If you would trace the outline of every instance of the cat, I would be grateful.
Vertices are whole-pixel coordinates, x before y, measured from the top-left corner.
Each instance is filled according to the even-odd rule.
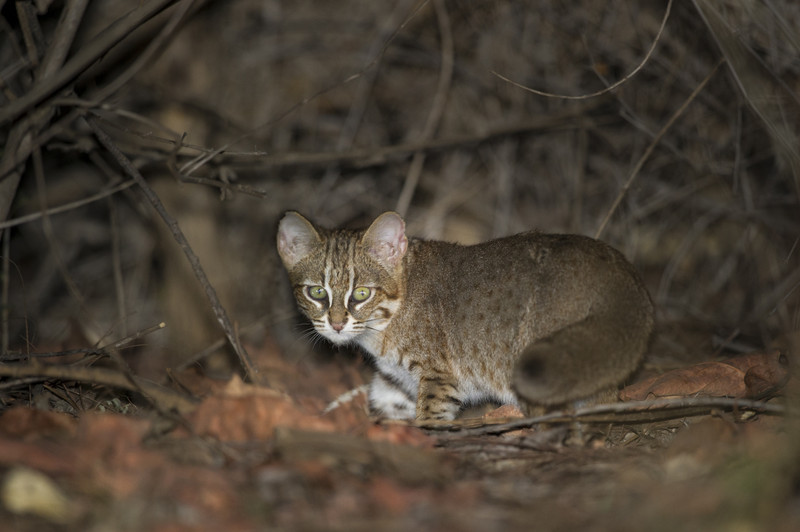
[[[453,420],[465,406],[488,401],[519,406],[550,407],[609,397],[642,361],[654,324],[652,300],[632,265],[618,251],[600,241],[582,236],[528,232],[471,246],[406,238],[404,220],[395,212],[382,213],[365,231],[320,229],[295,211],[287,212],[278,225],[277,248],[290,280],[296,301],[317,332],[336,345],[357,344],[375,360],[376,372],[367,392],[370,411],[388,419]]]

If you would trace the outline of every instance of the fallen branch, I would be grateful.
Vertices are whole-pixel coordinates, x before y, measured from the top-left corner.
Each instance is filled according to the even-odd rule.
[[[32,364],[26,365],[8,365],[0,364],[0,376],[14,378],[27,379],[31,378],[40,379],[55,379],[98,384],[127,390],[142,393],[150,400],[164,410],[175,410],[180,414],[185,414],[193,411],[196,405],[196,401],[190,397],[141,377],[133,377],[134,383],[130,381],[128,376],[121,372],[103,368],[94,367]]]
[[[487,423],[485,419],[465,420],[461,422],[427,422],[416,425],[426,430],[456,432],[462,436],[494,435],[531,427],[542,424],[580,423],[616,423],[639,424],[678,418],[705,415],[717,410],[750,411],[775,415],[786,415],[786,407],[755,400],[713,397],[686,397],[676,398],[625,402],[596,405],[577,409],[573,412],[558,411],[535,417],[511,421],[503,420]]]
[[[100,347],[72,350],[50,353],[30,353],[13,356],[3,355],[3,362],[25,359],[30,360],[45,357],[61,357],[81,354],[85,355],[108,356],[120,366],[121,371],[82,365],[43,365],[36,361],[26,365],[0,364],[0,375],[20,379],[16,382],[5,381],[0,388],[4,389],[45,379],[71,380],[81,382],[88,382],[125,389],[143,394],[161,413],[168,414],[175,409],[180,415],[194,410],[195,401],[190,397],[135,375],[119,354],[119,350],[134,341],[150,333],[164,328],[166,324],[162,322]]]

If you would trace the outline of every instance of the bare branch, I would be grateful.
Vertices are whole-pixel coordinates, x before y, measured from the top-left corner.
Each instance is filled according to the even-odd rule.
[[[441,120],[446,102],[447,95],[450,89],[454,67],[454,44],[449,16],[443,0],[433,0],[438,23],[441,42],[441,69],[436,92],[423,131],[420,136],[421,141],[426,141],[432,138]],[[426,156],[424,151],[415,152],[399,197],[396,209],[401,216],[405,216],[420,177]]]
[[[260,377],[248,354],[237,338],[227,314],[218,297],[215,290],[208,280],[197,256],[192,249],[177,222],[166,210],[158,197],[138,170],[119,149],[110,138],[97,124],[93,117],[86,120],[99,141],[111,154],[126,173],[135,180],[153,207],[165,223],[186,256],[195,274],[202,286],[217,318],[225,334],[238,357],[246,373],[256,383],[260,383]]]
[[[36,85],[27,93],[0,109],[0,125],[4,124],[16,119],[49,96],[65,86],[126,37],[135,29],[145,22],[177,1],[178,0],[150,0],[152,1],[139,4],[126,15],[117,20],[102,32],[91,42],[81,47],[71,59],[60,69],[54,74]]]
[[[494,71],[491,73],[501,79],[517,87],[529,92],[542,96],[553,98],[569,100],[580,100],[593,98],[611,92],[635,76],[648,62],[661,38],[671,11],[673,0],[669,0],[659,29],[650,47],[642,61],[628,74],[624,77],[611,85],[601,90],[591,93],[576,96],[551,93],[542,91],[528,87],[512,80]]]
[[[724,60],[720,60],[706,77],[694,90],[667,122],[653,139],[634,167],[627,181],[623,186],[600,226],[595,234],[595,238],[600,238],[608,223],[632,184],[638,175],[643,166],[663,137],[676,121],[683,113],[689,105],[703,89],[716,73]]]

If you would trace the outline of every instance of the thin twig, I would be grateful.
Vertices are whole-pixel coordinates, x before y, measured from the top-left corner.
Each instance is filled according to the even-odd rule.
[[[231,190],[240,193],[261,199],[265,199],[268,194],[266,191],[244,184],[230,183],[215,179],[195,177],[191,176],[185,176],[178,174],[178,178],[181,182],[190,183],[214,187],[221,189],[223,191],[227,191]]]
[[[176,138],[166,138],[149,133],[143,134],[98,117],[108,126],[127,134],[135,135],[154,142],[171,146],[169,150],[164,150],[159,153],[171,155],[178,149],[185,151],[195,151],[200,153],[174,172],[182,179],[187,180],[187,173],[197,169],[190,163],[203,164],[218,156],[221,163],[235,169],[254,169],[261,170],[265,167],[278,167],[308,165],[323,166],[334,164],[365,167],[383,164],[391,159],[404,157],[419,151],[430,152],[463,148],[510,136],[540,132],[549,132],[585,127],[604,125],[610,121],[619,121],[617,116],[601,119],[595,118],[590,122],[586,120],[586,115],[604,104],[607,98],[599,98],[543,116],[539,115],[519,122],[505,124],[478,132],[439,138],[426,141],[416,141],[380,147],[358,148],[343,152],[334,151],[309,153],[297,152],[272,153],[258,150],[248,151],[224,150],[220,148],[211,148],[184,142],[176,134]],[[42,143],[59,132],[67,123],[59,122],[58,126],[53,126],[54,131],[46,131],[47,138],[36,138],[37,142]],[[241,161],[251,159],[252,163]]]
[[[796,116],[798,101],[795,89],[788,87],[771,72],[765,77],[765,65],[753,50],[743,42],[739,35],[739,30],[730,26],[712,2],[705,0],[692,0],[695,6],[719,47],[726,61],[728,68],[749,106],[761,120],[772,140],[777,153],[790,167],[794,180],[795,192],[800,199],[800,151],[798,147],[799,138],[795,120],[787,117]],[[790,111],[787,108],[787,98],[794,102],[795,108]]]
[[[31,377],[19,378],[12,380],[7,380],[0,383],[0,390],[6,390],[16,388],[21,386],[35,383],[40,382],[46,378],[41,376],[37,376],[35,377]]]
[[[68,380],[80,382],[89,382],[139,392],[150,398],[153,403],[159,405],[166,410],[176,410],[181,414],[191,412],[196,406],[195,399],[138,376],[134,378],[134,385],[123,372],[97,367],[68,366],[56,365],[12,365],[2,364],[0,368],[0,376],[16,378],[32,378]]]
[[[107,85],[102,88],[91,95],[92,99],[102,101],[114,94],[123,86],[138,72],[144,67],[152,63],[153,56],[161,49],[194,4],[196,0],[182,0],[179,5],[175,8],[169,19],[161,29],[156,37],[150,40],[147,46],[126,69]]]
[[[342,124],[335,146],[335,151],[340,152],[351,150],[370,100],[370,94],[374,87],[379,71],[376,63],[375,67],[365,72],[356,87],[353,95],[347,116]],[[381,20],[380,28],[376,36],[372,41],[366,54],[367,58],[376,58],[380,61],[383,57],[377,54],[384,48],[388,37],[394,33],[401,16],[408,11],[408,0],[403,0],[396,4],[389,15]],[[318,204],[323,204],[341,174],[341,168],[337,165],[329,165],[320,181],[318,197]]]
[[[52,102],[35,111],[30,110],[45,99],[62,88],[133,32],[137,28],[151,19],[178,0],[152,0],[144,5],[135,8],[116,20],[91,41],[82,46],[62,68],[41,69],[53,73],[49,78],[38,80],[35,86],[23,95],[0,109],[0,124],[14,120],[27,112],[32,116],[17,123],[8,136],[0,165],[0,221],[5,220],[11,201],[14,197],[21,173],[19,168],[28,158],[34,146],[41,146],[51,138],[69,127],[75,119],[85,114],[86,109],[73,109],[56,124],[50,127],[43,133],[39,133],[48,121],[56,104]],[[164,38],[172,32],[195,0],[187,0],[182,8],[167,21],[165,27],[142,54],[148,58],[163,45]],[[127,80],[147,62],[139,59],[109,84],[99,89],[93,94],[94,101],[100,102],[119,88],[121,79]],[[62,19],[73,22],[77,20],[77,11],[81,0],[77,0],[64,8],[75,12],[63,15]],[[70,48],[64,39],[57,40],[65,51]]]
[[[190,175],[218,155],[226,152],[228,148],[250,137],[259,131],[266,129],[280,122],[288,116],[309,103],[330,92],[362,77],[371,69],[377,65],[388,48],[405,28],[431,0],[421,0],[411,13],[394,31],[371,61],[358,71],[335,83],[307,96],[276,116],[221,147],[199,155],[184,165],[181,169],[181,174]]]
[[[0,222],[0,229],[4,229],[30,222],[35,221],[45,216],[49,216],[73,210],[108,197],[121,191],[127,189],[137,183],[131,179],[82,199],[74,201],[58,206],[42,210],[15,218],[4,222]]]
[[[220,338],[206,347],[187,358],[174,368],[177,371],[182,371],[198,363],[223,347],[226,342],[226,338]],[[263,329],[265,323],[269,316],[268,314],[259,317],[250,323],[239,329],[238,337],[242,333],[246,334],[254,331]]]
[[[133,178],[142,190],[146,197],[168,228],[186,256],[196,276],[204,290],[218,321],[230,343],[237,355],[247,375],[256,383],[260,383],[260,376],[243,346],[238,342],[228,316],[217,295],[215,290],[208,280],[197,256],[192,249],[177,222],[166,210],[161,201],[138,170],[113,142],[109,136],[98,126],[94,118],[88,117],[87,121],[99,141],[109,152],[128,175]]]
[[[432,138],[441,120],[452,80],[454,65],[454,45],[449,16],[443,0],[434,0],[433,4],[436,12],[441,42],[441,68],[436,92],[424,127],[420,137],[423,142]],[[401,216],[405,216],[418,183],[426,156],[425,151],[416,151],[413,157],[407,173],[406,178],[397,203],[396,210]]]
[[[752,411],[776,415],[786,415],[787,409],[783,406],[755,400],[718,397],[682,397],[684,398],[644,400],[596,405],[577,409],[573,412],[557,411],[540,416],[493,424],[487,424],[481,419],[459,423],[440,422],[417,424],[423,429],[437,431],[457,431],[459,435],[468,436],[499,434],[531,427],[545,423],[549,424],[578,422],[589,423],[651,423],[656,420],[660,420],[705,415],[715,410]]]
[[[600,238],[608,223],[628,191],[633,182],[638,176],[641,169],[663,137],[676,121],[683,113],[689,105],[706,86],[716,73],[724,61],[724,59],[720,59],[715,65],[711,71],[705,78],[693,91],[690,95],[670,118],[653,139],[634,167],[628,179],[623,186],[594,236],[596,238]]]
[[[538,95],[553,98],[569,100],[580,100],[593,98],[610,92],[625,83],[641,71],[649,60],[661,38],[671,11],[673,0],[669,0],[659,29],[650,47],[642,61],[628,74],[624,77],[611,85],[592,93],[575,96],[558,94],[541,91],[528,87],[512,80],[494,71],[491,71],[494,75],[507,82],[519,88]]]
[[[85,304],[85,300],[78,287],[68,270],[63,258],[58,240],[55,237],[51,221],[49,217],[46,213],[47,208],[46,189],[41,149],[37,147],[33,153],[33,165],[39,203],[42,214],[41,220],[43,233],[50,247],[52,257],[61,276],[71,295],[74,297],[82,311],[86,310]]]
[[[6,355],[1,361],[6,362],[31,358],[51,358],[78,355],[96,355],[107,356],[110,349],[118,350],[127,347],[134,341],[153,332],[164,328],[166,324],[162,322],[159,324],[142,329],[132,334],[99,347],[83,348],[52,352],[27,353],[23,355]]]
[[[241,169],[253,168],[261,170],[265,167],[282,167],[287,166],[340,164],[361,167],[379,165],[396,158],[406,157],[419,151],[432,152],[463,148],[477,145],[509,136],[567,130],[582,127],[603,125],[598,119],[587,120],[586,114],[604,104],[606,100],[601,98],[544,116],[536,116],[517,123],[510,123],[477,132],[438,138],[425,141],[415,140],[410,142],[380,147],[358,148],[345,152],[319,152],[313,153],[291,152],[280,153],[256,152],[225,152],[223,160],[232,168]],[[253,157],[254,163],[236,162],[246,157]],[[616,116],[609,119],[615,122],[619,120]],[[197,149],[187,144],[186,148]],[[170,142],[169,138],[163,141]]]
[[[121,252],[118,209],[113,198],[109,196],[106,201],[109,211],[109,221],[111,232],[111,250],[112,266],[117,306],[118,317],[122,330],[122,334],[127,336],[128,332],[127,327],[127,319],[126,302],[121,261]]]
[[[3,338],[0,341],[0,355],[4,355],[8,352],[9,342],[9,328],[8,324],[9,316],[9,287],[10,265],[11,261],[10,252],[10,229],[7,228],[2,231],[2,253],[0,253],[0,260],[2,263],[2,269],[0,274],[2,277],[2,299],[0,299],[0,319],[1,325],[0,334]]]
[[[343,152],[289,152],[273,153],[266,151],[225,151],[148,134],[138,133],[112,122],[104,122],[115,129],[160,143],[175,146],[180,143],[181,149],[201,152],[191,160],[202,157],[207,161],[218,155],[222,162],[236,168],[248,168],[257,163],[259,169],[268,166],[274,167],[312,165],[320,166],[334,164],[361,166],[377,165],[393,158],[405,157],[418,151],[431,152],[468,147],[508,136],[543,131],[563,130],[605,124],[600,122],[589,124],[583,119],[584,115],[603,104],[602,99],[544,116],[537,116],[520,122],[506,124],[479,132],[439,138],[427,141],[416,141],[380,147],[358,148]],[[252,158],[254,163],[236,162]],[[173,153],[173,148],[159,153]],[[179,172],[187,172],[185,164]],[[575,119],[576,123],[570,123],[569,119]],[[48,133],[48,138],[55,136]],[[616,116],[611,120],[618,121]]]

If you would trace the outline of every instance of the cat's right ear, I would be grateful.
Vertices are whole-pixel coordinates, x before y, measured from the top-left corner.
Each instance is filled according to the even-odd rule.
[[[289,211],[284,215],[279,224],[277,238],[277,246],[279,254],[287,268],[292,268],[312,251],[314,247],[320,243],[321,239],[318,233],[312,224],[306,219],[298,213],[294,211]]]
[[[371,225],[363,237],[363,241],[368,252],[387,269],[392,270],[398,266],[406,252],[408,246],[408,242],[405,232],[405,223],[399,214],[390,211],[382,214]]]

